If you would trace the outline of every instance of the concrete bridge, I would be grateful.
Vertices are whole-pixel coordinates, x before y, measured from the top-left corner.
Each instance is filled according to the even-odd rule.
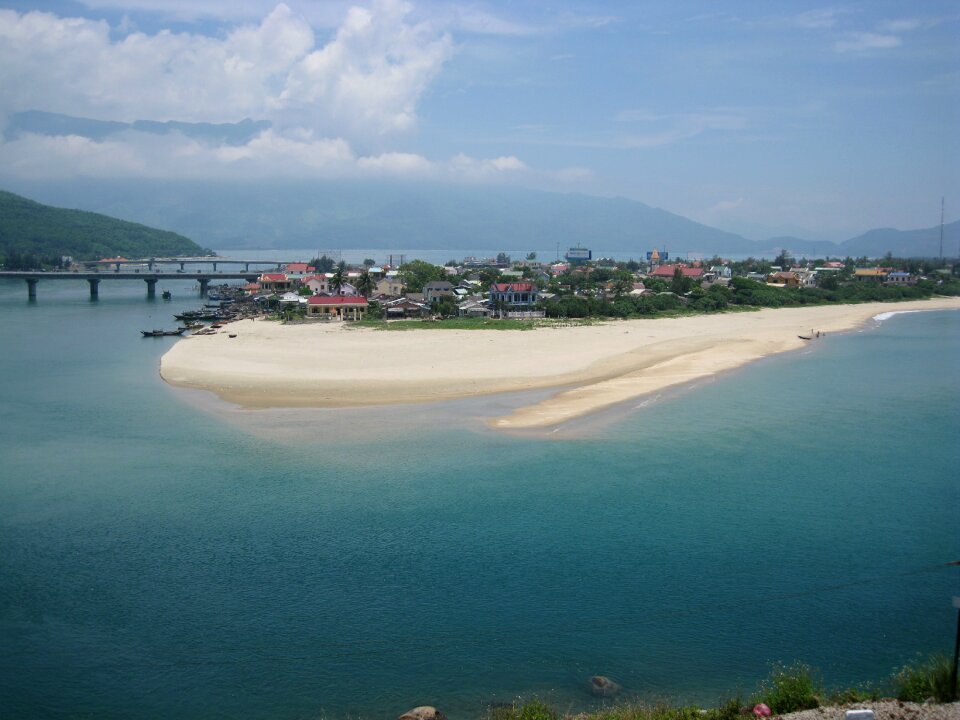
[[[185,271],[185,266],[189,264],[200,264],[211,265],[215,273],[218,265],[243,265],[245,272],[249,271],[251,266],[257,266],[280,269],[291,262],[298,262],[289,260],[251,260],[229,259],[214,257],[172,257],[169,258],[115,259],[106,259],[82,262],[84,266],[89,269],[113,267],[115,272],[121,272],[122,266],[138,265],[139,266],[146,265],[149,270],[153,271],[155,266],[166,265],[179,265],[181,271]]]
[[[147,298],[153,298],[156,294],[156,285],[159,280],[194,280],[199,283],[201,295],[206,295],[210,281],[231,280],[245,280],[249,282],[255,281],[260,277],[261,271],[229,272],[128,272],[73,272],[1,271],[0,278],[17,278],[25,280],[28,290],[28,298],[32,300],[36,299],[37,285],[42,280],[84,280],[88,281],[91,300],[99,297],[99,282],[106,280],[143,280],[146,284]]]

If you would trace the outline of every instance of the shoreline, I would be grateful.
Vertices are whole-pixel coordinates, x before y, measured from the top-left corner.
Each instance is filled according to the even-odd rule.
[[[908,312],[960,309],[960,298],[936,298],[916,301],[767,309],[757,311],[649,319],[613,320],[595,325],[496,331],[431,329],[390,332],[336,325],[282,325],[274,322],[246,320],[231,324],[229,333],[181,338],[161,359],[160,375],[169,385],[211,391],[223,400],[251,409],[324,407],[333,408],[424,403],[528,390],[562,388],[556,395],[488,421],[491,427],[508,431],[550,427],[644,395],[729,371],[764,357],[794,350],[819,341],[815,333],[849,332],[873,318]],[[797,337],[813,332],[813,341]]]

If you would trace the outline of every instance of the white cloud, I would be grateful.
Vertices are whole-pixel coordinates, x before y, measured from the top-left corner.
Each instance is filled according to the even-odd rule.
[[[825,9],[815,9],[804,12],[797,15],[792,18],[792,24],[798,27],[806,29],[827,29],[832,28],[837,25],[838,19],[846,12],[836,9],[829,8]]]
[[[24,133],[13,140],[0,142],[0,178],[14,177],[38,180],[91,177],[97,178],[210,179],[257,179],[267,181],[276,179],[397,177],[471,182],[532,176],[539,177],[521,160],[514,156],[475,158],[460,154],[445,162],[434,162],[418,154],[401,152],[359,155],[345,139],[318,137],[305,130],[297,137],[282,136],[269,128],[240,146],[216,146],[177,134],[159,135],[131,130],[116,134],[99,141],[73,135],[52,136]]]
[[[747,122],[743,112],[733,109],[719,108],[709,112],[676,114],[657,114],[645,109],[624,110],[617,114],[614,119],[619,122],[640,124],[646,126],[642,132],[631,134],[621,139],[619,144],[624,147],[635,148],[646,148],[670,145],[681,141],[690,139],[709,131],[728,131],[741,130],[747,127]]]
[[[165,31],[152,35],[134,33],[115,41],[106,22],[62,17],[47,13],[0,10],[0,114],[32,109],[123,121],[136,119],[229,122],[248,117],[272,119],[279,127],[307,127],[358,139],[407,130],[415,125],[417,101],[452,53],[452,39],[428,24],[409,21],[411,7],[397,0],[381,0],[368,9],[352,8],[331,42],[318,48],[311,25],[280,3],[258,24],[241,25],[218,37]]]
[[[722,200],[710,207],[707,211],[708,214],[712,215],[728,213],[742,207],[745,201],[743,197],[740,197],[735,200]]]
[[[835,42],[834,46],[835,50],[842,53],[849,52],[860,52],[877,49],[888,49],[898,47],[903,43],[899,36],[894,35],[863,32],[848,33],[846,39]]]
[[[449,166],[455,173],[465,178],[479,178],[490,177],[495,175],[522,172],[529,169],[527,165],[514,156],[505,156],[489,159],[476,159],[461,153],[450,159]]]

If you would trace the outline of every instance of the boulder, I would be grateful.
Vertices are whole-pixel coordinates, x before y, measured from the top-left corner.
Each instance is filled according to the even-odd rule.
[[[430,706],[418,706],[399,716],[398,720],[446,720],[445,715],[434,707]]]
[[[621,686],[606,676],[591,676],[589,683],[590,693],[596,697],[605,697],[603,698],[613,697],[621,691]]]

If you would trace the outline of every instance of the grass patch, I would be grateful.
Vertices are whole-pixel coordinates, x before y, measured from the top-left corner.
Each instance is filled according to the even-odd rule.
[[[905,666],[893,676],[893,684],[897,699],[905,701],[922,702],[929,698],[933,698],[936,702],[948,702],[952,700],[952,662],[945,654],[939,653],[915,664]]]
[[[525,330],[599,324],[602,320],[594,318],[574,319],[528,319],[449,318],[440,320],[423,320],[419,319],[399,320],[364,320],[351,323],[347,327],[361,327],[391,331],[428,330]]]

